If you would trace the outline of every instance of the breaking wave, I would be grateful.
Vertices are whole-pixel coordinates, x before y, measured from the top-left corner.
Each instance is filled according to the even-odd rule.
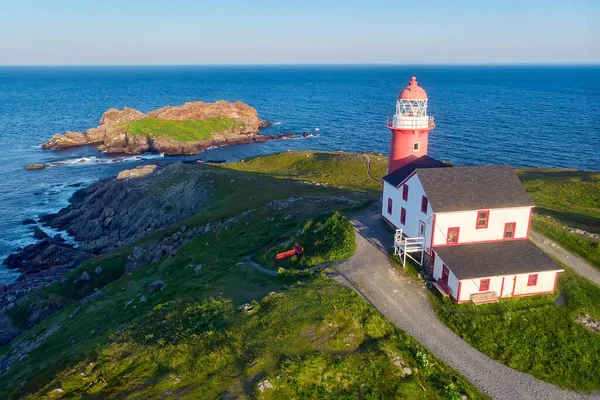
[[[150,153],[145,154],[130,156],[108,158],[92,156],[88,157],[82,157],[58,161],[49,163],[49,166],[70,165],[85,165],[101,163],[118,163],[136,161],[156,159],[165,157],[163,153],[158,154]]]

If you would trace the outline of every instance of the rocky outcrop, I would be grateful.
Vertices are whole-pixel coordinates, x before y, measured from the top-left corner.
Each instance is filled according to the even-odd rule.
[[[258,118],[256,109],[241,102],[218,101],[214,103],[190,102],[180,106],[168,106],[145,114],[134,109],[126,107],[122,110],[112,109],[105,112],[100,121],[100,126],[90,129],[86,133],[78,132],[70,132],[54,135],[49,142],[42,145],[42,149],[58,149],[89,144],[99,144],[98,150],[115,153],[128,153],[137,154],[145,152],[158,152],[172,155],[179,154],[194,154],[202,151],[211,146],[223,146],[282,138],[284,136],[263,136],[259,135],[259,129],[271,124]],[[235,126],[223,132],[215,133],[213,138],[197,142],[183,143],[164,137],[152,137],[145,135],[133,135],[127,132],[125,124],[144,118],[155,118],[169,120],[198,120],[211,119],[217,117],[225,117],[233,119],[237,122]]]
[[[59,237],[51,238],[47,237],[34,244],[29,245],[19,251],[8,256],[2,263],[7,269],[18,269],[22,275],[36,274],[44,270],[59,268],[69,270],[73,268],[91,255],[86,252],[76,248],[73,244],[68,243],[63,239]]]
[[[214,192],[213,181],[206,178],[205,173],[196,166],[185,164],[172,164],[166,167],[151,166],[152,173],[135,178],[130,174],[128,179],[108,179],[102,180],[76,192],[70,200],[70,205],[57,213],[40,217],[40,222],[68,232],[81,244],[77,247],[59,236],[49,237],[36,225],[32,230],[43,239],[12,254],[2,262],[6,268],[19,270],[21,274],[16,281],[6,286],[0,285],[0,325],[2,325],[2,314],[14,308],[19,299],[60,279],[88,258],[131,242],[154,231],[168,226],[194,214],[209,200]],[[33,325],[65,306],[59,302],[55,304],[32,305],[28,319],[28,325]],[[0,343],[10,341],[18,332],[8,326],[0,326]],[[92,278],[91,272],[83,272],[76,280],[83,284]],[[93,273],[97,275],[103,274],[102,267],[97,267]]]
[[[19,270],[21,274],[16,281],[6,286],[0,286],[0,315],[13,308],[19,299],[46,286],[59,279],[81,263],[93,255],[68,243],[59,236],[45,238],[10,255],[2,263],[6,268]],[[37,317],[42,317],[42,313],[36,313]]]
[[[37,163],[32,163],[34,164],[30,164],[24,167],[25,170],[38,170],[45,169],[48,165],[49,164]]]
[[[49,142],[42,145],[42,149],[63,148],[79,146],[85,145],[89,143],[88,139],[86,134],[81,132],[75,132],[67,131],[64,135],[58,134],[53,136]]]
[[[238,133],[245,133],[249,134],[253,133],[257,134],[260,120],[258,119],[257,110],[246,104],[238,101],[233,103],[221,100],[214,103],[194,102],[188,102],[181,106],[169,106],[149,112],[145,117],[172,120],[199,120],[210,119],[218,117],[226,117],[234,119],[244,127]]]
[[[119,173],[116,178],[118,180],[140,178],[151,174],[155,171],[158,166],[156,165],[146,165],[144,166],[139,166],[134,169],[130,170],[124,170]]]
[[[154,172],[145,176],[132,179],[131,171],[127,172],[130,179],[117,179],[101,180],[75,193],[70,200],[70,205],[57,213],[40,217],[42,222],[58,230],[65,230],[79,242],[82,249],[95,255],[118,247],[140,238],[155,230],[161,229],[193,214],[209,200],[214,190],[213,186],[204,182],[202,173],[189,174],[188,179],[180,179],[192,166],[181,164],[172,164],[164,168],[151,167]]]

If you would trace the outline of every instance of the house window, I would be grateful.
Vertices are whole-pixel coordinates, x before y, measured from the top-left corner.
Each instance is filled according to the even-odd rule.
[[[458,227],[453,227],[448,229],[447,238],[446,244],[457,244],[459,239],[459,232],[460,228]]]
[[[401,209],[400,218],[400,223],[404,225],[406,222],[406,209],[402,207]]]
[[[484,210],[486,211],[478,211],[477,214],[477,220],[476,229],[483,229],[488,227],[489,215],[490,211],[488,210]]]
[[[528,277],[528,282],[527,286],[536,286],[537,284],[538,274],[530,274]]]
[[[392,210],[393,202],[391,198],[388,198],[387,209],[388,214],[390,215],[392,214]]]
[[[402,195],[402,199],[405,201],[409,200],[408,199],[408,194],[409,188],[407,184],[404,184],[403,186]]]
[[[413,150],[414,152],[418,152],[420,149],[420,143],[418,142],[414,142],[413,145]]]
[[[514,223],[507,223],[505,224],[504,233],[504,239],[513,239],[515,234],[515,231],[516,223],[512,222]]]
[[[425,222],[421,221],[419,221],[419,230],[418,228],[419,235],[420,237],[424,237],[426,232],[426,226]]]
[[[421,210],[423,213],[427,213],[428,201],[428,200],[426,196],[422,196],[421,209]]]
[[[481,292],[490,290],[489,289],[490,283],[490,279],[481,279],[480,281],[479,290]]]

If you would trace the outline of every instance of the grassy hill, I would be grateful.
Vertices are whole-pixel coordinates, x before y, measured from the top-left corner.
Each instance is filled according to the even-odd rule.
[[[162,191],[198,173],[217,188],[210,203],[193,216],[165,230],[151,234],[137,242],[85,262],[65,278],[17,305],[11,316],[16,324],[24,327],[33,308],[60,307],[56,313],[0,350],[0,366],[9,367],[0,371],[0,398],[308,398],[374,398],[457,399],[464,392],[472,399],[485,398],[470,383],[392,325],[357,294],[318,274],[299,277],[290,275],[276,277],[263,274],[244,261],[246,255],[267,253],[273,248],[296,237],[302,228],[319,226],[329,232],[340,232],[339,239],[322,244],[323,234],[303,235],[305,249],[318,249],[312,256],[332,260],[348,257],[354,247],[347,242],[348,221],[342,216],[379,196],[379,180],[385,171],[386,159],[380,156],[337,153],[289,152],[222,166],[186,165],[179,178],[148,190]],[[184,234],[192,239],[174,254],[127,273],[127,260],[134,248],[149,248]],[[86,270],[91,277],[86,286],[72,284]],[[81,303],[97,288],[103,293],[98,299]],[[149,291],[147,286],[160,280],[164,283],[162,290]]]
[[[155,138],[158,137],[164,137],[172,139],[178,142],[195,142],[209,139],[214,135],[239,127],[241,124],[234,119],[225,117],[218,117],[216,118],[201,120],[169,120],[153,118],[144,118],[124,125],[125,131],[133,135],[144,135]]]

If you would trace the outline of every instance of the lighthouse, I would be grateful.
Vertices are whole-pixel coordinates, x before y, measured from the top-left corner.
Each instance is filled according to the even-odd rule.
[[[433,117],[427,115],[428,99],[427,95],[424,89],[418,85],[415,77],[412,77],[408,85],[400,91],[396,104],[396,114],[388,117],[387,126],[391,131],[391,136],[390,151],[388,165],[388,173],[391,173],[422,156],[427,155],[428,141],[428,137],[429,131],[435,127]]]

